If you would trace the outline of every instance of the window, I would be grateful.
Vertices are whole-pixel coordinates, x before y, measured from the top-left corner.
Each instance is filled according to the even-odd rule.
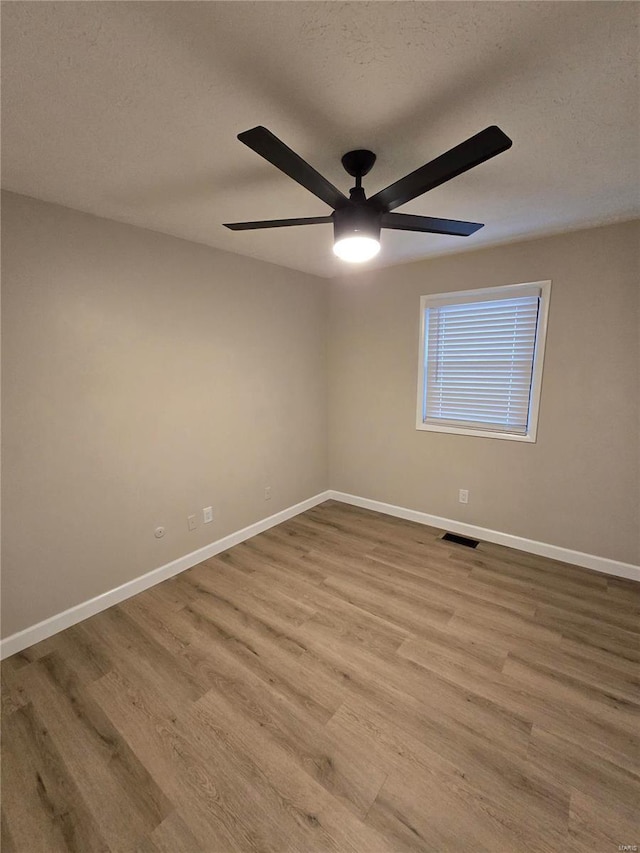
[[[549,298],[551,282],[546,281],[454,293],[425,296],[421,297],[421,321],[417,429],[534,442],[536,435]]]

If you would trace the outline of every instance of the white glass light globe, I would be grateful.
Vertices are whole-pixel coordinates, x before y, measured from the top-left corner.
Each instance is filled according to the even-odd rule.
[[[344,261],[358,263],[366,261],[377,255],[380,249],[380,245],[379,241],[373,238],[364,236],[351,236],[338,240],[334,245],[333,250],[336,255]]]

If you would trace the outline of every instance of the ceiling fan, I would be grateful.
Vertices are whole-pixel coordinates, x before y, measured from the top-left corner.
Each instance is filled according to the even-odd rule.
[[[333,208],[333,213],[327,216],[233,223],[224,223],[231,231],[332,223],[334,227],[334,253],[345,261],[360,262],[374,257],[380,249],[380,228],[460,236],[469,236],[481,228],[484,224],[391,212],[396,208],[510,148],[513,142],[496,126],[490,126],[367,199],[361,184],[362,178],[369,173],[376,159],[374,152],[361,149],[347,152],[341,159],[346,172],[355,178],[355,185],[347,197],[272,133],[260,125],[237,135],[239,140]]]

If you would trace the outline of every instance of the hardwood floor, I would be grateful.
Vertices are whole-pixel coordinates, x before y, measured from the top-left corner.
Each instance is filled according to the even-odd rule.
[[[310,853],[403,853],[411,851],[616,851],[622,844],[640,844],[639,662],[640,585],[482,542],[476,551],[440,540],[441,531],[330,501],[3,662],[2,853],[129,851],[133,853],[217,853],[259,851]]]

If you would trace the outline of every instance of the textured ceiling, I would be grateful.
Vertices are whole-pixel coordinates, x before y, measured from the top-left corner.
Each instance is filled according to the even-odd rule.
[[[354,147],[373,148],[379,159],[364,184],[369,195],[489,125],[498,124],[515,142],[509,151],[402,207],[399,212],[481,221],[486,227],[469,239],[383,231],[381,254],[370,266],[380,266],[639,215],[638,3],[619,2],[4,2],[2,12],[2,185],[10,190],[316,274],[332,277],[345,269],[333,255],[331,225],[234,233],[222,227],[224,221],[326,215],[327,207],[236,140],[236,133],[262,123],[345,192],[352,183],[340,165],[341,154]]]

